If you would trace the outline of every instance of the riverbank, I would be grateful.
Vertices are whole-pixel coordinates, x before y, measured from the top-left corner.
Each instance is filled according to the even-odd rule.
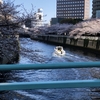
[[[80,38],[73,37],[69,37],[64,35],[33,35],[32,34],[31,39],[38,40],[48,43],[52,43],[57,45],[61,45],[66,47],[67,46],[72,46],[70,47],[81,49],[86,51],[90,51],[95,53],[100,54],[100,37],[85,36],[81,36]]]

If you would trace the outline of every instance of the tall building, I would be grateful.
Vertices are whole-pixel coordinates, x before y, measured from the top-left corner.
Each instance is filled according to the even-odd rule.
[[[81,19],[89,19],[90,17],[90,0],[57,0],[57,9],[56,7],[57,11],[56,10],[57,13],[56,14],[57,18],[66,18]]]
[[[92,11],[92,17],[95,18],[100,18],[100,0],[93,0]]]

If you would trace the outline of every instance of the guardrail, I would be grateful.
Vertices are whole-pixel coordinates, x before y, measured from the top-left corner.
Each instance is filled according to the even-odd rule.
[[[6,83],[0,83],[0,90],[14,90],[29,89],[45,89],[60,88],[79,88],[94,87],[100,87],[100,79],[96,79],[94,80],[71,80],[59,81],[55,81],[39,82],[22,82]],[[38,69],[56,69],[71,68],[91,68],[95,67],[98,68],[96,67],[100,68],[100,62],[68,62],[66,63],[50,64],[12,64],[4,65],[0,65],[0,71],[15,70],[23,70]]]

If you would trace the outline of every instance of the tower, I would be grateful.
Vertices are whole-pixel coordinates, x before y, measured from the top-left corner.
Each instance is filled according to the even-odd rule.
[[[37,16],[39,20],[43,20],[43,9],[41,8],[39,8],[37,14]]]
[[[34,15],[35,21],[32,21],[31,26],[33,27],[37,27],[42,26],[43,20],[43,10],[44,9],[40,8],[38,10]]]

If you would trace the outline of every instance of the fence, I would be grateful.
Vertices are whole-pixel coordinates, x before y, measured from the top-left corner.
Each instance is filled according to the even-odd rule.
[[[47,89],[62,88],[79,88],[94,87],[100,87],[100,79],[97,79],[93,80],[71,80],[59,81],[55,81],[39,82],[22,82],[6,83],[0,83],[0,91],[5,90],[14,90],[29,89]],[[0,65],[0,71],[15,70],[23,70],[38,69],[56,69],[71,68],[91,68],[95,67],[98,68],[96,67],[100,68],[100,62],[67,62],[67,63],[51,64],[12,64],[4,65]]]

